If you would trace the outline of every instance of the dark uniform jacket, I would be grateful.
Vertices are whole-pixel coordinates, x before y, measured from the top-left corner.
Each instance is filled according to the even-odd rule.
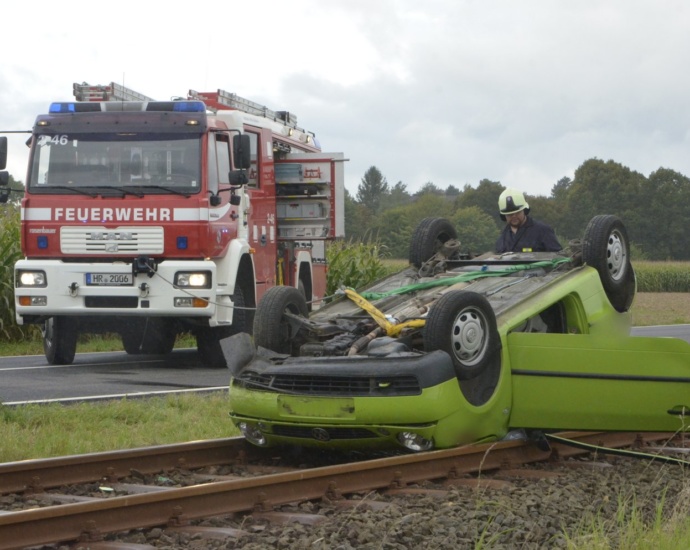
[[[554,230],[548,225],[544,223],[533,219],[528,216],[526,221],[514,234],[507,223],[496,242],[496,253],[513,252],[556,252],[561,250],[562,248],[556,237]]]

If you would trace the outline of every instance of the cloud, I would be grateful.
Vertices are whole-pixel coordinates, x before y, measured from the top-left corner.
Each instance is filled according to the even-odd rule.
[[[15,47],[0,69],[0,129],[27,129],[51,101],[70,98],[72,82],[108,83],[114,79],[157,99],[186,94],[190,87],[202,91],[223,88],[278,110],[285,109],[297,114],[300,125],[317,134],[325,150],[342,151],[350,159],[346,167],[348,189],[354,192],[367,168],[375,164],[392,184],[401,180],[412,192],[430,181],[440,187],[474,185],[485,177],[536,194],[548,195],[553,184],[589,158],[613,159],[647,175],[662,166],[690,175],[688,148],[690,118],[685,105],[690,92],[686,52],[690,51],[690,6],[680,0],[625,0],[562,2],[539,0],[510,1],[430,0],[422,4],[408,0],[352,0],[326,3],[313,0],[237,2],[211,2],[198,7],[177,1],[121,2],[84,19],[90,7],[70,0],[61,1],[59,9],[45,0],[18,5],[4,42]],[[10,173],[23,180],[27,158],[22,137],[11,138]]]

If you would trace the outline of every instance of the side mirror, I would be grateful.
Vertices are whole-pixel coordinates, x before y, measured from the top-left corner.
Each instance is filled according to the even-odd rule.
[[[245,172],[241,170],[235,170],[229,172],[229,183],[232,185],[244,185],[248,183],[248,178]]]
[[[218,195],[211,195],[209,199],[210,206],[219,206],[221,203],[221,197]]]
[[[6,136],[2,136],[0,139],[0,170],[4,170],[6,167],[8,148],[8,142]]]
[[[232,194],[230,197],[230,204],[234,206],[239,206],[241,203],[242,198],[240,195]]]
[[[0,203],[4,204],[8,202],[10,190],[9,185],[9,173],[5,171],[0,171]]]
[[[239,169],[249,169],[251,165],[251,154],[250,139],[248,135],[245,134],[241,135],[233,135],[233,154],[235,167]]]

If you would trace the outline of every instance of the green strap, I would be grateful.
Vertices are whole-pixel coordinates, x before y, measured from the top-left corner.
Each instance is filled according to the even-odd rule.
[[[508,266],[504,269],[493,271],[485,270],[463,273],[455,277],[445,278],[400,287],[387,292],[363,292],[359,294],[367,300],[376,300],[395,295],[404,294],[425,289],[443,286],[450,286],[457,283],[464,282],[468,282],[477,279],[489,277],[499,277],[511,274],[520,271],[532,270],[540,268],[554,268],[559,265],[571,261],[570,258],[559,258],[557,259],[542,261],[526,264],[521,264]]]

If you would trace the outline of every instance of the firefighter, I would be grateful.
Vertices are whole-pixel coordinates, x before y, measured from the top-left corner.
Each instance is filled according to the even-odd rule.
[[[550,226],[529,216],[530,209],[523,193],[517,189],[507,188],[501,194],[498,201],[500,216],[506,224],[497,241],[495,247],[497,253],[514,252],[554,252],[559,251],[563,248],[558,241],[554,231]]]

